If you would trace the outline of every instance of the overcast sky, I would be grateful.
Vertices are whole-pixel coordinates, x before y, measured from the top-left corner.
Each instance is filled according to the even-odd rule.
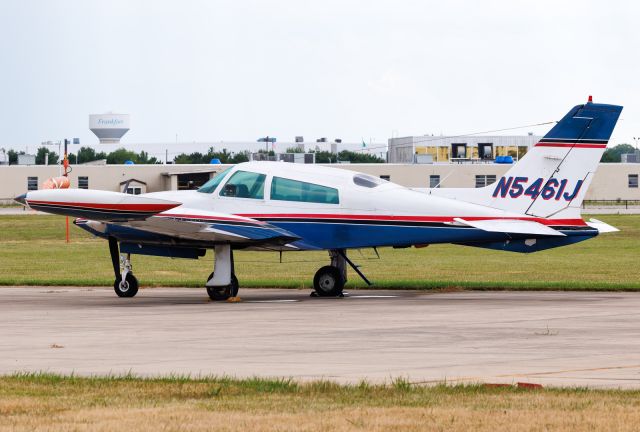
[[[514,1],[375,1],[322,0],[313,2],[296,0],[268,1],[4,0],[0,1],[0,148],[35,146],[43,140],[79,136],[85,145],[98,143],[88,128],[88,114],[111,111],[131,114],[132,127],[122,143],[161,142],[184,141],[249,141],[268,134],[286,142],[301,134],[310,140],[323,136],[357,142],[362,140],[384,142],[392,135],[456,134],[518,126],[558,119],[592,93],[595,101],[625,105],[612,142],[633,142],[632,136],[640,136],[640,6],[634,1]],[[546,132],[545,127],[524,129],[515,133]]]

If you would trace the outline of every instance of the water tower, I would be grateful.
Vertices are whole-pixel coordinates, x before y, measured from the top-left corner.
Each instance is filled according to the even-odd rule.
[[[90,129],[99,139],[101,144],[116,144],[120,143],[120,139],[127,133],[130,127],[130,114],[123,114],[107,113],[105,114],[93,114],[89,116],[89,125]]]

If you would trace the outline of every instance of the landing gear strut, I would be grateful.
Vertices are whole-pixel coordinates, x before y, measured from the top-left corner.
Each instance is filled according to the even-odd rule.
[[[217,245],[214,250],[215,254],[214,271],[209,276],[206,283],[206,290],[211,300],[217,301],[226,300],[232,297],[236,297],[239,289],[239,283],[234,271],[234,267],[233,252],[230,245]]]
[[[314,290],[311,295],[319,297],[342,297],[344,286],[347,281],[347,264],[370,286],[371,283],[353,262],[348,258],[344,249],[329,250],[329,254],[331,261],[331,265],[320,268],[316,273],[313,280]]]
[[[115,276],[114,286],[114,290],[119,297],[133,297],[137,294],[139,285],[137,279],[132,272],[132,266],[130,260],[130,254],[120,254],[117,240],[113,237],[109,237],[109,248]]]

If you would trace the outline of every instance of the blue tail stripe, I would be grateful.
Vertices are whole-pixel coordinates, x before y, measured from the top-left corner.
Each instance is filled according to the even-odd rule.
[[[577,140],[583,141],[588,140],[595,140],[605,142],[609,140],[623,107],[615,105],[588,103],[583,105],[578,105],[573,108],[545,135],[544,139],[550,139]]]

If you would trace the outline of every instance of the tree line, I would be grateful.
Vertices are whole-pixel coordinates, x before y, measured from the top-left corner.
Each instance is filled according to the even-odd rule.
[[[110,153],[102,152],[98,152],[94,149],[89,147],[81,147],[77,152],[68,154],[70,164],[80,164],[102,160],[106,160],[106,164],[123,164],[128,161],[132,161],[135,164],[159,164],[163,162],[155,157],[150,157],[148,153],[144,151],[138,153],[124,148],[120,148]],[[249,161],[249,152],[230,153],[225,149],[217,151],[212,147],[205,153],[195,152],[188,154],[182,153],[174,157],[172,162],[176,164],[209,164],[213,159],[217,159],[223,164],[232,164]],[[46,147],[39,147],[36,153],[36,165],[44,165],[48,158],[48,164],[57,164],[60,159],[60,155]],[[18,160],[18,155],[24,155],[25,151],[10,150],[6,152],[11,165],[17,164]]]
[[[621,162],[621,155],[635,152],[636,148],[631,145],[627,144],[620,144],[611,148],[607,148],[604,153],[601,159],[601,162],[605,162],[612,163]]]
[[[124,148],[120,148],[109,153],[99,152],[89,147],[82,147],[75,153],[69,153],[69,160],[71,164],[79,164],[101,160],[106,160],[106,164],[123,164],[127,161],[131,161],[137,164],[157,164],[162,163],[158,158],[149,156],[148,152],[142,151],[138,153]],[[181,153],[175,156],[172,162],[176,164],[209,164],[213,159],[217,159],[223,164],[234,164],[249,161],[249,151],[233,153],[225,149],[217,151],[212,147],[205,153],[196,152],[190,153]],[[316,149],[309,152],[315,153],[315,163],[336,163],[340,162],[363,163],[385,163],[384,159],[373,154],[356,152],[344,150],[336,154],[328,151],[321,151]],[[621,154],[632,153],[636,150],[634,146],[627,144],[620,144],[613,147],[606,149],[600,162],[616,163],[621,162]],[[44,147],[39,147],[36,153],[36,165],[44,165],[48,155],[48,163],[52,165],[59,163],[60,156],[56,152]],[[22,151],[8,150],[7,154],[10,165],[17,164],[18,155],[26,153]],[[303,151],[298,148],[287,148],[286,153],[299,153]],[[272,150],[269,155],[275,155]]]
[[[204,164],[209,163],[213,159],[219,159],[222,164],[232,164],[249,161],[249,152],[229,153],[225,148],[221,152],[217,152],[211,147],[208,152],[204,154],[197,152],[189,154],[182,153],[174,158],[174,163],[193,164]],[[347,161],[353,163],[384,163],[385,160],[374,155],[354,152],[345,150],[336,154],[328,151],[321,151],[317,150],[310,150],[309,153],[315,153],[315,163],[335,163]],[[299,148],[287,148],[286,153],[303,153],[303,150]],[[271,151],[259,150],[258,153],[266,153],[271,156],[275,156],[275,152]]]
[[[101,152],[96,152],[93,148],[87,147],[82,147],[75,153],[69,153],[68,156],[70,164],[79,164],[101,160],[106,160],[108,164],[122,164],[130,160],[137,164],[153,164],[160,163],[156,157],[149,157],[148,153],[144,151],[138,153],[121,148],[109,153]],[[46,147],[40,147],[36,152],[36,157],[35,159],[36,165],[43,165],[47,162],[51,165],[57,164],[60,159],[60,155]],[[26,154],[24,151],[16,151],[11,149],[6,152],[9,160],[9,164],[13,165],[18,163],[18,156]]]
[[[81,147],[77,152],[68,154],[70,164],[81,164],[105,159],[107,164],[123,164],[129,160],[136,164],[158,164],[163,162],[157,158],[149,156],[148,152],[142,151],[138,153],[121,148],[109,153],[99,152],[90,147]],[[234,164],[249,161],[249,151],[229,152],[226,148],[219,152],[211,146],[206,153],[197,152],[189,153],[180,153],[173,158],[173,164],[209,164],[212,160],[217,159],[223,164]],[[354,163],[382,163],[386,161],[374,155],[358,153],[344,150],[336,154],[326,151],[310,151],[315,154],[316,163],[334,163],[346,161]],[[36,165],[44,165],[48,158],[48,164],[53,165],[59,163],[60,155],[46,147],[40,147],[36,152]],[[7,150],[7,156],[11,165],[17,164],[19,155],[24,155],[24,151]],[[286,152],[303,152],[298,148],[290,148]],[[275,155],[274,151],[269,151],[269,155]],[[260,149],[261,153],[266,151]]]

